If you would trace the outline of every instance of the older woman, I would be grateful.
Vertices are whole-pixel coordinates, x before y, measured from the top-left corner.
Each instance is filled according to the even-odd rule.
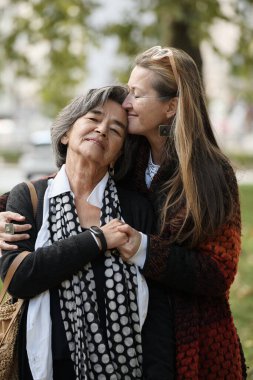
[[[19,242],[19,249],[4,252],[1,261],[1,274],[3,279],[14,257],[24,250],[32,251],[18,269],[9,288],[10,293],[15,297],[27,299],[27,307],[23,315],[19,338],[19,357],[20,379],[68,379],[142,379],[142,364],[141,329],[147,309],[147,290],[136,265],[123,262],[114,248],[128,242],[138,255],[145,247],[144,235],[138,232],[129,241],[127,234],[117,231],[122,220],[129,222],[136,230],[149,232],[152,219],[149,203],[136,193],[117,188],[110,174],[117,159],[121,155],[127,128],[127,114],[121,105],[126,95],[126,90],[121,85],[89,91],[87,95],[77,98],[60,113],[52,127],[52,140],[57,164],[60,169],[55,178],[39,180],[36,184],[39,203],[35,221],[32,215],[32,209],[27,184],[21,183],[11,191],[6,208],[11,212],[20,212],[31,226],[30,238]]]

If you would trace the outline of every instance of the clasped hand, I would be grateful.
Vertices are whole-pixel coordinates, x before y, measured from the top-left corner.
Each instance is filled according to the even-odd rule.
[[[138,251],[141,241],[141,233],[133,228],[129,225],[117,219],[113,219],[108,223],[101,228],[105,236],[107,243],[108,249],[117,248],[123,260],[128,260]]]

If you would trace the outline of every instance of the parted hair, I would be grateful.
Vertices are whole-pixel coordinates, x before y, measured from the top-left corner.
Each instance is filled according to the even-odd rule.
[[[118,104],[122,104],[127,94],[127,90],[125,86],[116,85],[114,86],[107,86],[95,89],[91,89],[84,95],[79,96],[74,98],[68,105],[61,110],[52,125],[51,129],[51,133],[52,145],[55,157],[57,167],[59,168],[66,162],[67,146],[62,144],[61,140],[64,135],[71,129],[76,120],[86,114],[91,110],[98,106],[104,105],[107,100],[112,100],[118,103]]]
[[[165,183],[162,191],[166,196],[161,212],[161,231],[165,228],[166,222],[170,217],[175,209],[184,209],[184,221],[177,235],[172,238],[179,243],[187,242],[192,246],[217,230],[229,217],[233,211],[233,205],[231,189],[224,174],[224,167],[230,166],[228,158],[222,152],[218,145],[212,129],[207,109],[202,81],[197,67],[193,59],[185,52],[179,49],[155,46],[137,56],[134,64],[148,69],[155,73],[153,87],[160,96],[175,93],[178,98],[178,102],[176,114],[170,122],[171,126],[170,136],[166,139],[162,165],[166,165],[173,161],[174,169],[173,176]],[[173,55],[174,60],[172,63],[169,55]],[[173,219],[170,223],[173,229]]]

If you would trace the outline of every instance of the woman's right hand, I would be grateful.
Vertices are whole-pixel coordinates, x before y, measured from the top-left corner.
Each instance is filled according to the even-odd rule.
[[[122,225],[122,221],[118,219],[113,219],[105,225],[101,227],[100,227],[104,234],[107,243],[107,247],[108,249],[112,249],[120,246],[123,245],[128,242],[128,235],[124,232],[119,232],[118,227]]]
[[[2,249],[3,250],[13,250],[18,248],[18,246],[12,243],[17,242],[23,240],[29,239],[30,235],[26,233],[24,233],[33,227],[29,224],[13,224],[14,230],[14,235],[5,232],[5,224],[8,223],[19,222],[23,222],[25,221],[25,217],[17,213],[7,211],[0,213],[0,253]]]

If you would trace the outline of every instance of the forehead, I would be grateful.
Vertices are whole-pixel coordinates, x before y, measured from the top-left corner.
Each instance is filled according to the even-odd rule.
[[[126,113],[126,112],[122,106],[122,105],[113,100],[109,99],[103,104],[100,104],[92,108],[87,112],[91,112],[95,110],[100,113],[104,115],[109,115],[115,113],[125,115]]]
[[[131,89],[144,89],[142,88],[149,89],[153,89],[153,88],[152,84],[155,79],[156,75],[155,73],[148,69],[140,66],[135,66],[130,75],[128,83],[128,87]]]
[[[126,110],[122,107],[122,105],[110,99],[108,99],[103,105],[99,105],[89,110],[88,112],[94,113],[102,118],[106,118],[115,121],[119,121],[125,125],[126,127],[127,125],[127,114]]]

